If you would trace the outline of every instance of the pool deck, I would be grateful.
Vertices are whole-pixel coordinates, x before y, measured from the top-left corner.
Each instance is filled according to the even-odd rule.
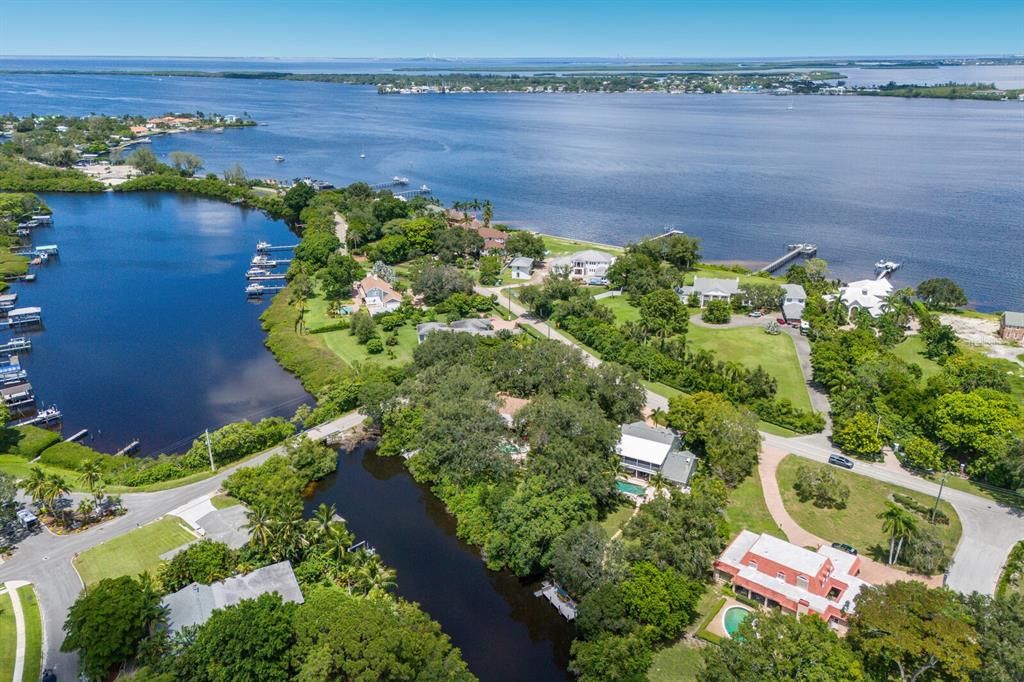
[[[724,615],[730,608],[737,607],[750,611],[754,611],[748,606],[743,604],[731,597],[726,597],[726,601],[723,605],[707,625],[706,630],[723,638],[731,638],[724,628]]]

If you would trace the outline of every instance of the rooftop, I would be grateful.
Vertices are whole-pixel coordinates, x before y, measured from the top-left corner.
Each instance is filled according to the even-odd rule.
[[[1003,313],[1002,319],[1004,326],[1024,327],[1024,312],[1017,312],[1007,311]]]
[[[661,427],[653,427],[641,422],[635,422],[621,426],[622,435],[617,449],[620,455],[659,466],[663,465],[677,437],[675,433],[668,429]]]
[[[533,259],[525,256],[521,256],[512,260],[509,265],[512,268],[532,268],[533,264]]]
[[[801,284],[787,284],[789,283],[781,285],[785,293],[786,298],[790,298],[805,299],[807,295]]]

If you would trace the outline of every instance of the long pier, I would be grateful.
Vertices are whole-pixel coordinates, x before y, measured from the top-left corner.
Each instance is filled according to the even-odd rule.
[[[799,257],[814,257],[817,253],[817,245],[810,243],[799,243],[787,245],[787,252],[782,256],[759,270],[757,272],[773,273]]]
[[[286,245],[274,245],[264,241],[257,242],[256,249],[257,253],[265,253],[269,252],[293,250],[298,246],[298,244]]]
[[[398,197],[413,197],[419,195],[426,195],[431,193],[431,189],[426,185],[423,185],[416,189],[402,191],[393,193],[393,196]]]
[[[405,177],[395,176],[389,181],[369,185],[371,190],[377,191],[396,186],[403,186],[408,185],[409,179]]]

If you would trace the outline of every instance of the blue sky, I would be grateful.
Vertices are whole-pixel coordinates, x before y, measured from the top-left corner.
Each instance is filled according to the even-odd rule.
[[[999,0],[784,1],[685,1],[585,2],[520,0],[490,1],[421,0],[417,2],[288,2],[217,0],[122,0],[7,0],[1,4],[0,55],[264,56],[283,57],[553,57],[557,56],[644,57],[782,57],[795,56],[983,54],[1024,53],[1024,3]]]

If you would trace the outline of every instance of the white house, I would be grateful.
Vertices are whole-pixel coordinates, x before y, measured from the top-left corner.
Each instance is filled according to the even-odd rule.
[[[552,273],[567,274],[571,279],[583,281],[605,278],[610,267],[616,260],[615,256],[605,252],[589,249],[571,254],[554,258],[550,262],[550,269]]]
[[[784,318],[788,321],[801,320],[806,302],[806,293],[803,287],[798,284],[782,284],[784,294],[781,301],[781,307]]]
[[[517,257],[510,262],[509,269],[512,279],[521,280],[527,280],[531,278],[533,270],[533,259],[528,257]]]
[[[677,292],[684,303],[688,301],[691,295],[696,295],[701,308],[705,307],[709,302],[716,300],[730,301],[733,296],[741,293],[739,287],[739,279],[706,278],[697,276],[694,280],[694,285],[679,287]]]
[[[620,465],[629,475],[642,480],[647,480],[659,473],[677,485],[686,487],[696,467],[696,456],[692,453],[682,449],[682,440],[675,432],[667,428],[651,426],[642,421],[621,425],[621,437],[617,449],[620,459]]]
[[[887,311],[887,300],[894,288],[887,278],[868,279],[851,282],[839,289],[839,299],[847,309],[849,315],[855,314],[857,310],[865,310],[873,317],[878,317]]]

